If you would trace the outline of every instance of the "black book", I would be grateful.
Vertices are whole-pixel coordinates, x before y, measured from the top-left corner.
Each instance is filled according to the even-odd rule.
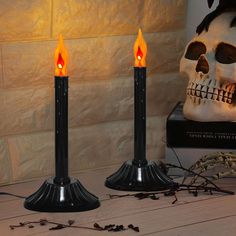
[[[204,148],[236,149],[236,122],[198,122],[185,119],[183,115],[183,103],[179,102],[168,116],[166,126],[167,146],[169,147]]]

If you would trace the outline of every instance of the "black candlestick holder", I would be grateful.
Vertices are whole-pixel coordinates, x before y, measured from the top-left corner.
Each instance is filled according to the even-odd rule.
[[[155,191],[169,189],[173,189],[177,187],[177,183],[173,182],[173,180],[166,175],[163,170],[159,165],[152,161],[147,161],[146,156],[146,67],[134,67],[134,118],[134,159],[127,161],[121,166],[119,170],[107,178],[105,182],[105,185],[110,188],[118,190],[131,191]]]
[[[77,179],[71,178],[68,175],[68,77],[64,76],[56,76],[55,79],[55,158],[55,166],[56,171],[54,178],[50,178],[44,182],[42,186],[35,193],[25,199],[24,207],[30,210],[45,212],[74,212],[91,210],[100,206],[98,198],[94,195],[87,191]]]

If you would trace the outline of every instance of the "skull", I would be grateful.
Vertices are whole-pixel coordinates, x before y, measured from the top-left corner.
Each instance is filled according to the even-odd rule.
[[[183,110],[184,116],[188,119],[198,121],[236,121],[236,93],[235,89],[236,83],[236,12],[229,12],[221,15],[213,20],[209,28],[208,32],[204,31],[199,35],[195,36],[187,46],[184,55],[181,60],[180,65],[180,72],[186,74],[189,80],[186,93],[186,99]]]

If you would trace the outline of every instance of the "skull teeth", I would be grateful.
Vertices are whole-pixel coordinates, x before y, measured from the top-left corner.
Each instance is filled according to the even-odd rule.
[[[191,82],[188,87],[187,90],[187,96],[189,96],[192,100],[193,98],[194,103],[196,103],[200,104],[200,100],[202,99],[207,100],[213,100],[230,104],[232,103],[232,100],[233,94],[235,90],[235,85],[230,85],[233,87],[228,87],[227,91],[219,88],[214,88],[207,86],[209,85],[204,85]]]

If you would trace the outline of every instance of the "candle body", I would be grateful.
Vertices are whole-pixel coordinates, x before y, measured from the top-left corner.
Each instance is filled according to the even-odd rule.
[[[146,67],[134,67],[134,158],[133,162],[135,165],[142,166],[147,164],[146,155]]]
[[[70,182],[70,180],[68,176],[68,80],[69,78],[65,76],[55,76],[55,162],[56,160],[55,166],[56,168],[54,182],[58,184],[64,184]]]

